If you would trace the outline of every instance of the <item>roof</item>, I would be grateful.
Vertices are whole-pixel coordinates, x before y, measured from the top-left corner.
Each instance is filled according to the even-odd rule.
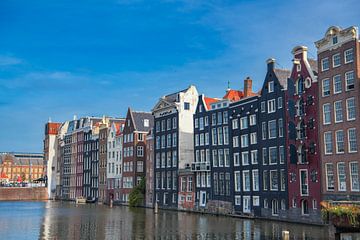
[[[287,81],[291,74],[291,71],[287,69],[274,69],[275,74],[278,79],[279,83],[283,86],[284,89],[287,89]]]
[[[227,99],[231,101],[237,101],[244,97],[244,93],[242,91],[229,89],[230,90],[227,90],[225,95],[224,95],[223,99]]]
[[[131,113],[134,123],[134,127],[136,131],[147,132],[149,132],[152,127],[153,127],[153,122],[154,122],[152,113],[148,112],[141,112],[131,111]],[[146,118],[147,119],[149,120],[149,124],[148,126],[144,126],[144,122]]]
[[[308,59],[309,64],[312,70],[312,71],[316,73],[315,75],[317,75],[318,71],[318,67],[317,60],[313,59],[309,58],[311,59]]]
[[[36,165],[43,165],[43,157],[36,158],[31,156],[25,157],[27,156],[22,155],[18,157],[14,157],[17,155],[9,154],[1,154],[0,157],[0,164],[3,164],[4,161],[9,160],[13,162],[14,164],[19,165],[30,165],[30,164],[35,166]]]
[[[218,99],[207,97],[204,96],[204,102],[206,105],[207,110],[210,110],[211,109],[210,105],[215,102],[219,101]]]
[[[175,102],[179,101],[178,94],[182,92],[186,92],[189,88],[187,88],[182,90],[181,90],[177,92],[166,95],[164,97],[165,100],[172,103]]]

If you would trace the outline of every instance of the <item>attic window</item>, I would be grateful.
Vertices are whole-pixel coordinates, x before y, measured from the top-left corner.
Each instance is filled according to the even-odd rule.
[[[274,91],[274,82],[272,81],[268,83],[268,92],[270,93]]]
[[[337,36],[334,36],[332,39],[333,44],[337,44],[338,43],[338,39]]]
[[[149,127],[149,119],[144,119],[144,127]]]
[[[185,110],[189,110],[190,108],[190,103],[188,102],[184,102],[184,108]]]

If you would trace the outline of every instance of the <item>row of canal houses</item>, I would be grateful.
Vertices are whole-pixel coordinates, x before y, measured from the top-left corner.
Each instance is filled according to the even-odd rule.
[[[94,198],[103,203],[111,201],[128,204],[130,191],[146,177],[146,191],[144,204],[148,207],[166,208],[205,212],[247,215],[259,217],[317,223],[321,222],[321,201],[328,200],[360,201],[359,170],[360,157],[357,148],[358,137],[357,129],[360,123],[359,111],[360,55],[358,30],[355,26],[345,29],[330,27],[323,38],[315,43],[318,50],[318,62],[307,57],[307,47],[298,46],[293,49],[292,71],[275,68],[275,59],[267,59],[267,70],[262,87],[259,91],[253,91],[250,77],[245,79],[243,91],[228,88],[223,97],[217,98],[199,95],[195,86],[161,97],[150,112],[138,112],[129,108],[125,118],[95,117],[85,117],[62,123],[47,123],[45,135],[45,154],[50,196],[70,200],[81,196]]]

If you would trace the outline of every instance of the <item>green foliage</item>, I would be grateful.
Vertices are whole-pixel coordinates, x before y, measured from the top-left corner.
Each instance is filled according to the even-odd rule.
[[[359,227],[360,225],[360,221],[359,223],[360,217],[360,207],[358,206],[350,205],[352,206],[347,206],[337,205],[339,206],[334,206],[322,209],[322,215],[325,219],[325,217],[329,217],[333,220],[336,218],[342,220],[343,220],[347,219],[350,224],[355,227]]]
[[[146,184],[145,178],[142,178],[140,182],[137,186],[134,187],[129,196],[129,205],[132,207],[136,207],[141,205],[144,203],[145,195],[145,188]]]

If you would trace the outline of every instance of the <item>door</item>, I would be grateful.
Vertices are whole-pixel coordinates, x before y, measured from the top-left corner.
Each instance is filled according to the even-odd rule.
[[[200,206],[205,207],[206,205],[206,191],[200,191]]]
[[[243,212],[246,213],[250,213],[250,196],[244,196],[243,199]]]

